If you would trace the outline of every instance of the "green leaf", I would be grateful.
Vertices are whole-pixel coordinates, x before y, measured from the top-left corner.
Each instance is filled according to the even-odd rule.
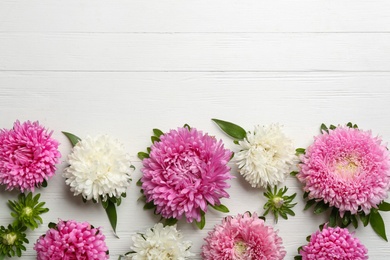
[[[57,224],[52,222],[51,221],[48,225],[49,228],[52,229],[56,228]]]
[[[149,158],[149,154],[148,154],[144,152],[140,152],[136,155],[138,155],[138,158],[142,160],[146,158]]]
[[[212,119],[221,129],[223,131],[228,135],[233,138],[239,140],[241,140],[245,138],[246,136],[246,131],[241,127],[237,125],[230,122],[225,121],[217,119]]]
[[[44,179],[41,185],[41,186],[45,188],[46,186],[47,188],[47,181],[48,180]]]
[[[152,209],[156,207],[153,202],[152,200],[151,202],[145,203],[144,207],[142,208],[145,210]]]
[[[383,211],[390,211],[390,203],[388,203],[384,201],[382,201],[378,206],[378,210]]]
[[[352,128],[353,128],[353,126],[351,122],[348,122],[347,125],[347,127]]]
[[[296,155],[303,154],[305,154],[305,149],[303,148],[298,148],[294,151],[296,151]]]
[[[152,143],[159,142],[160,142],[160,139],[159,138],[155,136],[151,136],[151,141]]]
[[[175,225],[178,221],[178,219],[174,218],[168,218],[170,219],[165,219],[164,222],[164,226],[170,226]]]
[[[110,200],[108,200],[108,205],[105,209],[106,212],[112,228],[113,228],[114,233],[116,233],[117,220],[117,216],[116,207],[114,203]]]
[[[302,256],[298,255],[300,256],[296,256],[295,255],[294,260],[302,260]]]
[[[337,208],[335,207],[333,207],[330,215],[329,222],[329,226],[331,227],[335,227],[337,224],[337,217],[339,214],[339,212]]]
[[[356,215],[351,215],[350,219],[351,219],[352,224],[356,230],[357,227],[358,229],[358,221]]]
[[[314,209],[314,213],[317,214],[319,214],[325,211],[329,208],[328,204],[326,204],[322,201],[319,201],[316,205]]]
[[[229,211],[229,210],[226,206],[222,204],[218,205],[213,205],[209,204],[210,206],[216,210],[224,213],[228,213]]]
[[[62,131],[63,134],[68,138],[72,145],[74,147],[81,139],[75,135],[68,132],[66,132]]]
[[[290,175],[294,177],[300,172],[297,171],[294,171],[290,172]]]
[[[136,186],[137,186],[141,187],[142,185],[142,183],[141,178],[137,181]]]
[[[369,222],[370,218],[370,215],[372,214],[365,215],[364,211],[363,213],[362,211],[359,215],[359,217],[362,222],[364,226],[367,226]]]
[[[313,198],[312,200],[308,200],[304,208],[304,210],[306,210],[310,208],[310,207],[316,203],[316,202]]]
[[[204,227],[206,222],[205,218],[205,214],[201,209],[201,218],[200,222],[195,221],[195,225],[196,224],[198,228],[202,230]]]
[[[328,128],[323,122],[320,127],[320,131],[323,132],[323,131],[328,132]]]
[[[154,135],[158,138],[162,135],[164,134],[161,130],[157,129],[153,129],[153,131]]]
[[[373,211],[370,214],[370,224],[375,232],[386,241],[388,241],[386,236],[385,225],[383,220],[379,212]]]

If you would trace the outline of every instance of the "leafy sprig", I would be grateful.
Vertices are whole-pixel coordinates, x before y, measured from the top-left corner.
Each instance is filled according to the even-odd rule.
[[[295,197],[296,197],[296,193],[289,196],[284,194],[288,191],[288,188],[286,187],[277,190],[277,186],[274,186],[273,192],[270,186],[267,187],[267,192],[264,193],[264,196],[269,199],[264,206],[265,211],[263,216],[266,216],[269,212],[273,212],[275,222],[278,223],[278,217],[280,216],[284,219],[288,219],[288,215],[295,216],[295,214],[292,209],[297,203],[292,203]]]
[[[26,233],[27,227],[22,225],[9,224],[7,228],[3,226],[0,226],[0,259],[4,259],[4,257],[11,257],[16,256],[21,257],[22,251],[26,251],[25,243],[30,243],[26,237]]]
[[[8,204],[12,211],[11,215],[14,219],[15,217],[14,226],[23,225],[33,230],[38,227],[38,225],[44,223],[40,215],[49,211],[49,208],[44,208],[45,202],[39,202],[40,194],[38,194],[33,197],[31,191],[27,196],[23,193],[20,194],[17,201],[8,201]]]

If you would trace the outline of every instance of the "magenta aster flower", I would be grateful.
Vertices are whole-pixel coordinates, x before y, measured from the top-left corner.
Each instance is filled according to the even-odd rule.
[[[152,202],[156,207],[156,213],[160,214],[167,219],[172,218],[179,219],[184,215],[189,223],[195,220],[199,222],[206,211],[208,204],[215,206],[220,205],[220,199],[229,197],[225,189],[229,187],[227,180],[231,179],[230,169],[227,165],[232,155],[231,151],[224,149],[222,142],[195,129],[183,127],[159,136],[159,141],[155,141],[151,148],[148,158],[143,159],[143,175],[141,179],[143,192],[146,198],[147,203]]]
[[[308,260],[312,259],[315,260],[330,260],[334,259],[351,260],[363,260],[368,259],[367,253],[368,251],[364,245],[356,238],[345,228],[335,227],[337,228],[328,227],[325,225],[322,231],[318,231],[311,235],[309,243],[303,247],[299,252],[302,257],[302,260]]]
[[[265,225],[264,220],[260,219],[255,212],[252,216],[248,211],[242,215],[240,214],[235,217],[230,216],[225,218],[220,225],[216,225],[212,231],[210,231],[205,239],[206,243],[202,247],[202,258],[208,260],[228,260],[232,259],[241,260],[279,260],[283,259],[286,253],[282,244],[282,239],[278,236],[276,231],[271,227]]]
[[[323,200],[325,203],[329,203],[329,207],[336,207],[339,211],[341,217],[347,211],[356,214],[362,211],[366,214],[370,213],[371,208],[377,208],[377,205],[385,199],[390,186],[390,168],[389,153],[385,146],[381,144],[381,138],[372,136],[370,131],[363,131],[355,128],[341,127],[337,127],[336,129],[325,132],[315,138],[314,142],[306,151],[305,155],[301,157],[300,171],[297,175],[298,179],[304,184],[304,191],[308,193],[309,199]]]
[[[0,184],[7,185],[6,189],[11,190],[16,188],[23,192],[26,190],[34,191],[34,188],[42,185],[50,177],[54,175],[56,169],[55,164],[57,164],[61,155],[57,148],[59,144],[56,140],[51,138],[52,133],[47,130],[37,122],[32,122],[28,121],[21,124],[19,121],[15,121],[13,129],[9,130],[6,129],[0,130]]]
[[[56,226],[51,228],[43,235],[38,239],[34,247],[37,253],[37,259],[40,260],[74,260],[72,259],[83,260],[98,259],[100,260],[109,259],[108,249],[105,243],[105,237],[101,232],[99,228],[95,228],[87,222],[77,222],[72,220],[66,221],[60,220]]]

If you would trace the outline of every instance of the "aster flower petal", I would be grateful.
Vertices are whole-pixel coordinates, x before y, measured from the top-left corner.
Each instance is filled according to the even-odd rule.
[[[259,259],[276,260],[280,260],[284,258],[286,253],[282,244],[282,239],[278,236],[276,231],[270,226],[265,225],[264,220],[260,219],[256,213],[251,214],[247,212],[233,217],[233,216],[226,217],[221,224],[215,226],[213,230],[209,232],[205,240],[206,243],[202,246],[202,258],[206,260],[228,260],[232,259],[243,260],[255,260]]]
[[[138,233],[132,236],[133,244],[130,248],[134,251],[128,253],[120,259],[138,260],[157,259],[168,259],[183,260],[195,255],[189,251],[192,245],[191,241],[184,241],[181,232],[176,229],[176,225],[172,226],[166,226],[164,227],[162,223],[158,223],[144,233]]]
[[[19,189],[21,192],[28,191],[34,191],[35,187],[40,187],[44,185],[47,180],[55,174],[57,164],[61,155],[58,149],[59,143],[51,137],[52,133],[42,126],[38,121],[34,122],[27,121],[23,123],[16,121],[12,130],[4,129],[0,131],[0,185],[6,185],[7,190]]]
[[[299,252],[303,260],[311,260],[309,259],[318,260],[340,259],[344,260],[364,260],[369,259],[367,255],[368,251],[365,246],[361,243],[359,239],[355,237],[350,233],[348,229],[344,228],[337,227],[333,228],[325,225],[321,231],[317,231],[313,234],[310,237],[309,243],[301,248]]]
[[[204,215],[207,211],[208,205],[217,206],[221,204],[220,199],[230,197],[226,191],[229,186],[227,182],[229,179],[233,178],[230,174],[230,169],[227,165],[231,157],[232,152],[224,148],[222,142],[194,128],[187,127],[183,127],[168,132],[152,138],[153,144],[150,148],[150,152],[139,154],[142,159],[143,167],[141,170],[143,175],[140,181],[147,205],[155,205],[155,212],[166,219],[180,219],[185,215],[187,222],[193,222],[204,223]]]
[[[105,237],[99,228],[95,228],[87,222],[77,222],[72,220],[66,221],[61,220],[47,231],[46,234],[41,236],[34,245],[34,249],[37,253],[37,260],[51,260],[74,259],[95,259],[100,260],[109,259],[108,250],[105,241]]]

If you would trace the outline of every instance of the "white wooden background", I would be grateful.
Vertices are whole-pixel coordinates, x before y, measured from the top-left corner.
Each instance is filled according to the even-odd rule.
[[[30,244],[22,259],[35,259],[33,245],[38,236],[46,231],[48,223],[63,219],[86,220],[104,229],[112,260],[130,249],[132,234],[151,226],[159,219],[137,202],[139,188],[134,184],[140,176],[141,165],[135,154],[149,146],[152,127],[167,130],[181,126],[185,123],[223,139],[227,148],[236,148],[209,118],[213,117],[234,122],[249,130],[256,124],[279,122],[298,147],[305,147],[310,144],[321,123],[336,124],[352,121],[364,129],[372,129],[374,134],[380,134],[386,142],[390,142],[390,0],[289,0],[283,1],[243,0],[199,0],[195,1],[175,0],[142,1],[118,0],[114,1],[46,0],[35,1],[1,0],[0,6],[0,128],[11,128],[15,120],[36,120],[54,131],[54,137],[61,142],[60,150],[63,156],[56,175],[41,193],[51,211],[43,216],[45,223],[37,230],[28,234]],[[127,197],[119,208],[118,239],[114,237],[105,214],[100,206],[82,203],[80,197],[73,197],[61,176],[65,158],[72,148],[60,131],[69,131],[82,137],[102,133],[113,135],[123,142],[137,169]],[[290,177],[285,183],[292,192],[298,192],[297,215],[287,221],[281,220],[275,225],[283,239],[287,252],[286,259],[293,259],[297,249],[324,219],[302,210],[304,205],[298,183]],[[264,202],[263,190],[251,188],[238,174],[232,162],[232,173],[238,177],[231,181],[230,198],[223,201],[231,210],[231,214],[255,211],[261,214]],[[197,260],[205,235],[226,215],[209,211],[205,229],[200,231],[190,224],[180,222],[178,226],[188,240],[192,240]],[[378,238],[368,226],[358,229],[356,234],[368,248],[370,259],[388,259],[390,244]],[[5,201],[16,198],[17,192],[8,192],[0,189],[0,224],[4,225],[12,221]],[[390,213],[383,213],[384,219],[390,231]]]

